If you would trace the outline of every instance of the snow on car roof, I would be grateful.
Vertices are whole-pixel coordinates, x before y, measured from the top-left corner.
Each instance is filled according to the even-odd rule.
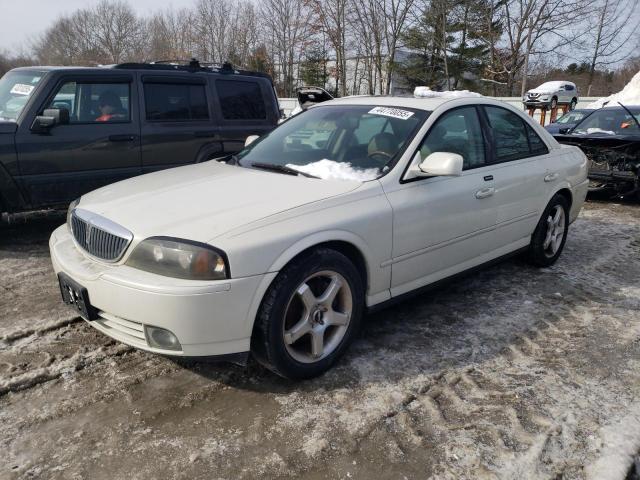
[[[547,81],[549,82],[545,82],[537,87],[538,89],[545,88],[556,89],[563,85],[568,84],[574,85],[572,84],[574,83],[567,81]]]

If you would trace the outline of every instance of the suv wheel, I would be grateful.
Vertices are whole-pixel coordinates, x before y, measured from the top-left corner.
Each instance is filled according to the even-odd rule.
[[[558,100],[557,97],[554,96],[551,100],[550,104],[550,108],[552,109],[556,108],[558,104]]]
[[[577,104],[577,99],[575,98],[573,98],[570,103],[569,106],[569,110],[571,111],[575,109]]]
[[[266,293],[257,316],[251,343],[251,350],[257,361],[281,376],[291,379],[303,379],[319,375],[328,369],[345,351],[359,330],[364,304],[364,288],[359,272],[347,257],[331,249],[320,248],[295,261],[283,269]]]
[[[530,246],[529,244],[528,259],[534,265],[540,267],[548,267],[555,263],[559,257],[565,245],[569,222],[569,206],[565,197],[556,193],[547,206],[532,236]]]

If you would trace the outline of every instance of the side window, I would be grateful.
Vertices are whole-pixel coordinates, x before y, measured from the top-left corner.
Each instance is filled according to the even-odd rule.
[[[496,161],[500,162],[513,160],[527,157],[531,155],[529,147],[529,132],[526,130],[524,121],[516,114],[506,109],[497,107],[490,107],[485,107],[495,142],[496,154]]]
[[[205,85],[181,84],[151,83],[144,83],[145,108],[146,118],[149,121],[190,121],[207,120],[209,116],[205,90]]]
[[[223,119],[232,120],[253,120],[266,119],[266,110],[259,83],[248,81],[222,80],[216,80],[216,88],[222,112]]]
[[[130,83],[83,83],[70,81],[62,84],[47,108],[65,108],[70,111],[70,124],[103,123],[117,123],[130,122]]]
[[[463,170],[484,166],[485,162],[484,140],[477,112],[474,107],[464,107],[452,110],[442,115],[429,130],[420,148],[421,157],[423,161],[429,154],[436,152],[448,152],[460,154],[463,158]]]
[[[569,84],[565,85],[565,89],[568,91],[573,91],[574,89],[572,85],[567,85]]]
[[[528,135],[530,151],[531,155],[541,155],[549,153],[546,145],[530,125],[526,125]]]

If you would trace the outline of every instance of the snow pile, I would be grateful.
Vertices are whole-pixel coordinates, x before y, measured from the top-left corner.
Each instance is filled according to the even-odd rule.
[[[619,106],[618,101],[627,106],[635,105],[634,106],[640,105],[640,71],[634,75],[634,76],[626,86],[619,92],[603,98],[589,104],[586,108],[595,109],[603,107],[606,103],[608,106]]]
[[[482,95],[478,93],[467,90],[453,91],[444,91],[440,92],[431,90],[428,86],[419,86],[414,89],[414,98],[449,98],[472,97],[481,97]]]
[[[346,180],[365,181],[372,180],[378,177],[379,173],[379,169],[375,168],[365,169],[356,168],[352,167],[350,163],[346,162],[338,162],[327,159],[322,160],[304,165],[300,165],[288,164],[287,167],[328,180]]]

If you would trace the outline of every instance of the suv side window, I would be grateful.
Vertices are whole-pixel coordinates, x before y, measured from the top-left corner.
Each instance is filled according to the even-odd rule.
[[[245,81],[223,80],[216,80],[216,88],[223,118],[229,120],[262,120],[266,119],[266,110],[260,86],[257,82]]]
[[[68,81],[61,85],[47,108],[65,108],[70,111],[70,124],[105,123],[125,123],[130,122],[130,83],[85,83],[73,81]]]
[[[153,122],[160,121],[192,121],[205,120],[209,119],[209,113],[205,90],[205,85],[193,84],[144,83],[144,91],[146,119]]]
[[[430,154],[436,152],[448,152],[460,154],[463,158],[463,170],[481,167],[485,165],[485,150],[484,139],[477,111],[474,107],[468,107],[457,108],[443,114],[429,130],[419,149],[423,160]]]

